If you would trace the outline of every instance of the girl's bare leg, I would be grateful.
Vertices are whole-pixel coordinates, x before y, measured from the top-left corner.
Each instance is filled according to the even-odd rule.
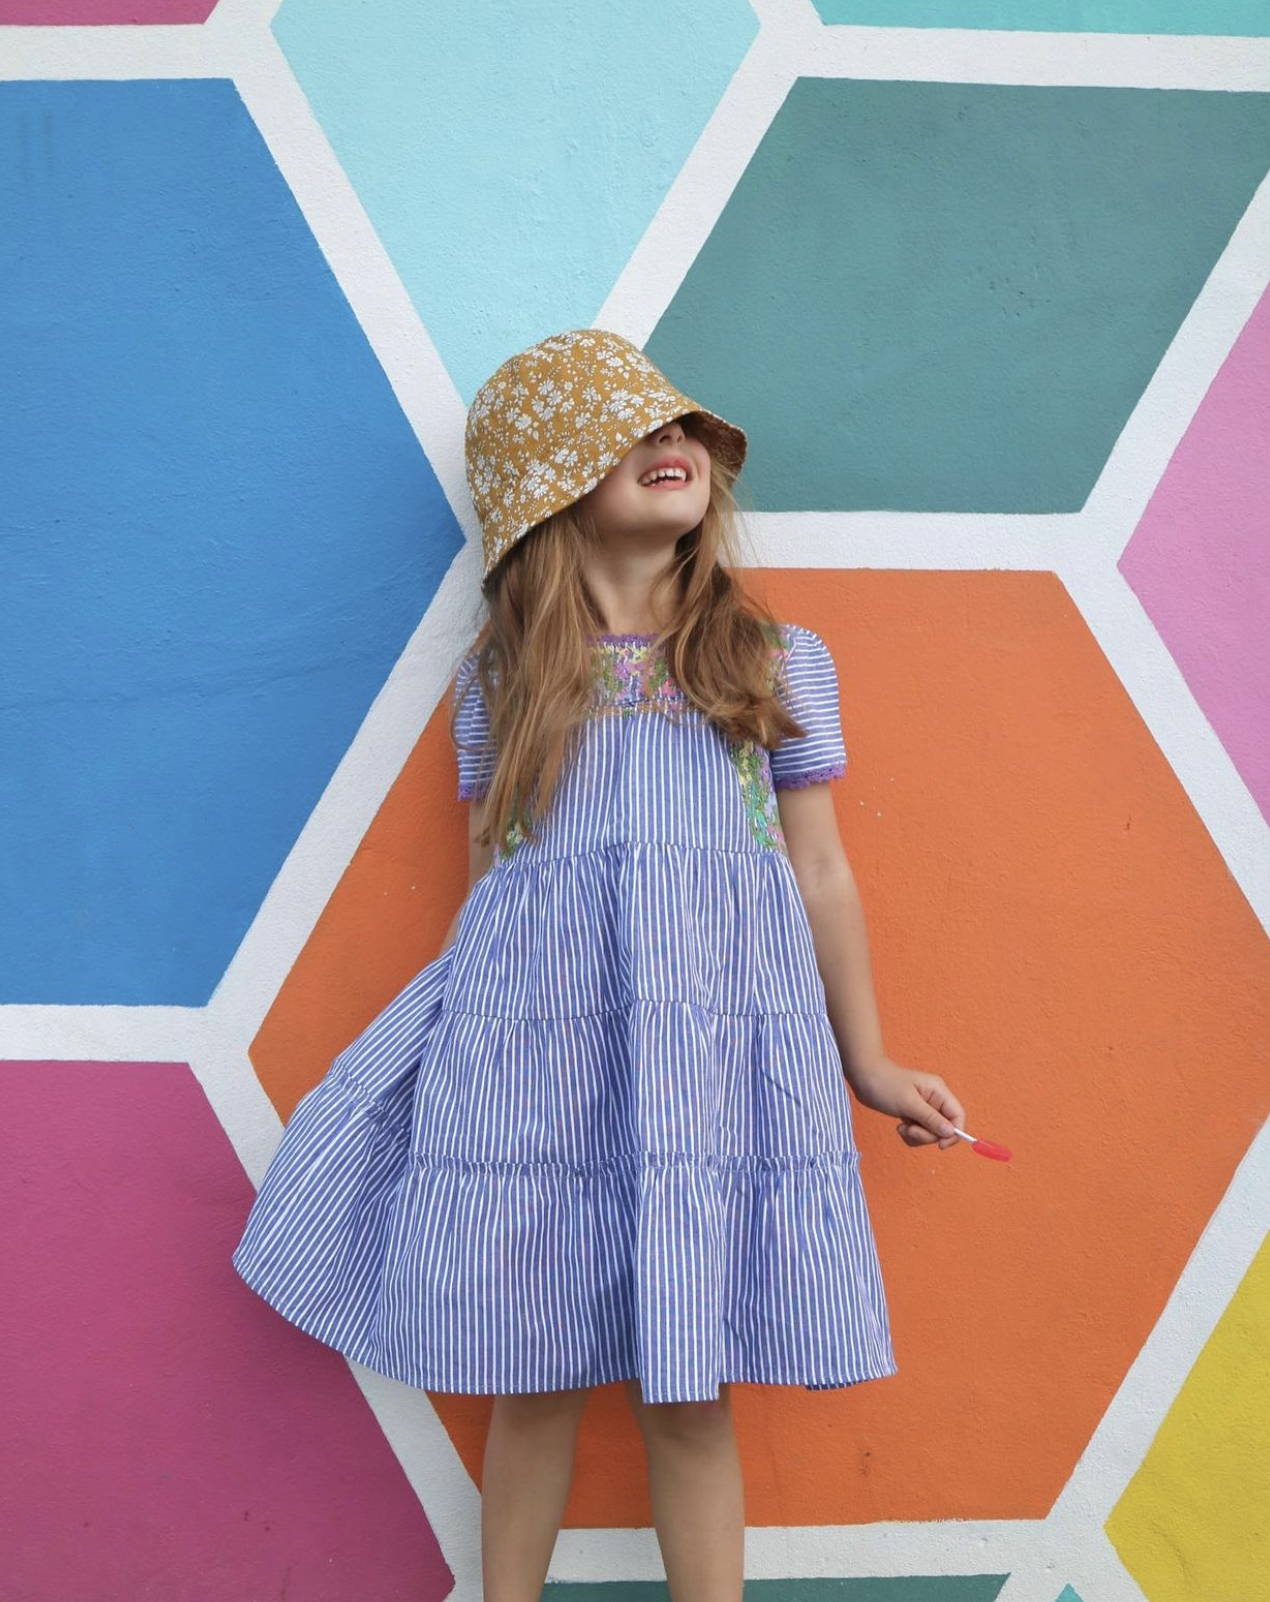
[[[482,1476],[481,1533],[484,1602],[539,1602],[571,1486],[578,1429],[589,1393],[589,1388],[548,1393],[495,1396],[485,1445]]]
[[[626,1391],[645,1443],[651,1506],[672,1602],[741,1602],[743,1591],[744,1545],[744,1503],[742,1475],[734,1433],[729,1386],[721,1384],[718,1401],[647,1404],[643,1400],[638,1379],[626,1381]]]

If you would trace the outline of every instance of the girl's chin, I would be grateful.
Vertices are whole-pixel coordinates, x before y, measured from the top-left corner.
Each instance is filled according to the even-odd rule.
[[[697,505],[700,497],[692,492],[692,486],[675,491],[658,491],[641,489],[637,490],[636,503],[645,514],[663,505],[668,515],[682,515],[685,508],[691,508]]]

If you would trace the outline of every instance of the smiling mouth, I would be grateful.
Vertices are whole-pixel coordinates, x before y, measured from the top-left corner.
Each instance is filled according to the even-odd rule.
[[[686,468],[677,466],[668,470],[660,470],[660,475],[646,483],[641,479],[639,483],[641,487],[648,489],[668,489],[685,487],[690,480],[691,475]]]

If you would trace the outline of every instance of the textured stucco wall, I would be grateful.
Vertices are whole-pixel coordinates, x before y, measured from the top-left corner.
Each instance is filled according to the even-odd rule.
[[[1270,838],[1270,21],[1253,0],[847,0],[435,7],[325,0],[0,0],[0,604],[7,661],[0,768],[0,1171],[6,1296],[0,1318],[0,1596],[17,1602],[285,1595],[292,1602],[479,1595],[479,1463],[488,1400],[416,1393],[348,1363],[274,1316],[233,1274],[228,1257],[283,1121],[344,1043],[434,954],[467,880],[443,696],[476,617],[477,534],[461,471],[462,414],[480,380],[510,351],[559,328],[595,323],[635,337],[677,381],[750,432],[743,488],[756,589],[828,640],[839,666],[850,767],[834,798],[866,905],[889,1050],[956,1086],[972,1130],[1012,1145],[1012,1165],[904,1151],[884,1119],[857,1119],[901,1372],[844,1394],[741,1387],[750,1594],[802,1602],[1262,1602],[1270,1597],[1270,1368]],[[635,1428],[612,1387],[592,1398],[552,1579],[572,1598],[664,1596]]]

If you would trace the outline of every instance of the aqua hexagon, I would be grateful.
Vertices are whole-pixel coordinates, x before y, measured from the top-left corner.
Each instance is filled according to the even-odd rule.
[[[563,327],[590,324],[666,193],[758,30],[755,15],[741,0],[699,0],[689,7],[658,0],[635,7],[612,2],[555,9],[547,18],[535,7],[491,5],[350,7],[341,0],[284,0],[272,27],[324,131],[465,399],[508,354]]]

